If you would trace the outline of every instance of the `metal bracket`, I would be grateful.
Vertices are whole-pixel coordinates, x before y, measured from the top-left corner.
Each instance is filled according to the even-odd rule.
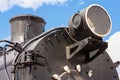
[[[85,57],[85,61],[83,62],[89,62],[93,60],[103,52],[107,47],[107,43],[101,40],[96,39],[89,37],[80,41],[70,45],[66,47],[66,58],[69,59],[70,59],[74,56],[81,51],[84,52]],[[90,54],[92,51],[96,51],[94,50],[99,50],[91,57],[90,58]]]
[[[33,51],[28,51],[25,56],[26,57],[24,63],[25,64],[37,64],[43,66],[45,65],[45,57],[41,55],[40,55],[36,52],[32,50]]]
[[[69,59],[70,59],[75,55],[81,50],[88,44],[88,39],[92,38],[90,37],[85,39],[70,45],[66,47],[66,58]]]

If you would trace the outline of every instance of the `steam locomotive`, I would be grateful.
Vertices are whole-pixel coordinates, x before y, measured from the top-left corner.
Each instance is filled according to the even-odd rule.
[[[44,32],[44,27],[46,23],[43,18],[37,16],[31,15],[21,15],[14,17],[10,20],[11,26],[11,41],[5,40],[1,40],[0,43],[4,42],[6,43],[4,47],[0,47],[0,55],[1,53],[0,62],[0,80],[119,80],[116,68],[118,66],[119,62],[118,61],[115,65],[111,59],[106,51],[107,46],[108,48],[108,43],[104,42],[102,38],[106,36],[110,32],[111,28],[111,20],[109,15],[107,11],[101,6],[97,4],[93,4],[84,9],[83,10],[76,13],[70,18],[69,22],[68,27],[60,27]]]

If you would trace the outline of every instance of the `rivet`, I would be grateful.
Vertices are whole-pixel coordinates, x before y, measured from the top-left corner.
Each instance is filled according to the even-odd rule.
[[[76,65],[76,70],[79,72],[81,72],[81,67],[78,63],[78,65]]]
[[[55,74],[52,76],[55,80],[58,80],[59,79],[59,75]]]
[[[64,71],[67,71],[65,72],[70,73],[70,70],[68,66],[64,66]]]
[[[88,75],[90,78],[93,74],[93,71],[91,69],[88,73]]]

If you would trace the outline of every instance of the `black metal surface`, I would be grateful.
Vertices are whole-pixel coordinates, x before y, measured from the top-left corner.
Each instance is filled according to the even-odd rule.
[[[29,74],[25,72],[27,71],[23,71],[29,68],[28,67],[30,68],[30,79],[35,80],[54,80],[53,75],[56,74],[62,79],[60,80],[119,80],[118,77],[115,67],[112,61],[108,55],[107,52],[103,51],[100,55],[91,62],[87,63],[81,63],[81,60],[84,56],[85,57],[81,51],[79,54],[75,55],[74,59],[69,60],[67,59],[66,58],[66,47],[76,42],[72,40],[67,33],[65,29],[61,30],[58,29],[58,30],[53,31],[48,34],[47,34],[43,37],[42,38],[35,41],[30,44],[35,44],[37,41],[37,44],[32,48],[30,48],[34,46],[30,45],[27,45],[29,46],[25,49],[28,50],[35,50],[33,51],[38,53],[32,53],[42,56],[46,57],[44,59],[44,66],[43,66],[36,64],[31,64],[31,66],[26,67],[16,70],[19,72],[21,72],[16,76],[21,76],[19,74],[23,73],[24,73],[24,75],[20,77],[24,78],[19,80],[25,80],[29,77],[26,76]],[[80,64],[81,66],[81,72],[78,72],[75,67],[77,65]],[[64,69],[65,66],[68,66],[70,69],[70,73],[67,73]],[[92,76],[89,76],[88,72],[92,71]],[[38,62],[41,62],[41,58],[37,58]],[[96,53],[94,52],[92,52],[92,55]]]

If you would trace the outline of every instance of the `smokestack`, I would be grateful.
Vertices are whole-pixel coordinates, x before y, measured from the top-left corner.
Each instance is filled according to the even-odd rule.
[[[41,18],[37,16],[31,15],[21,15],[19,16],[14,17],[10,20],[11,26],[11,41],[17,43],[15,42],[20,43],[21,43],[29,40],[39,35],[43,32],[44,32],[45,21]]]

